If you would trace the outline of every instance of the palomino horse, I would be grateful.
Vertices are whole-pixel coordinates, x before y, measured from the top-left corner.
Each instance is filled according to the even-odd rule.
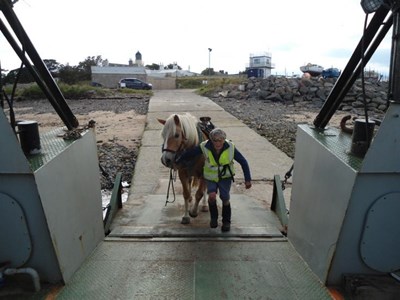
[[[179,154],[186,150],[191,149],[207,138],[200,128],[198,120],[192,115],[188,113],[182,115],[176,114],[172,114],[165,120],[157,119],[160,123],[164,125],[163,129],[161,133],[163,140],[161,163],[165,166],[178,171],[178,175],[182,185],[185,204],[185,212],[181,222],[183,224],[190,224],[190,217],[197,217],[198,213],[198,206],[200,201],[205,195],[205,183],[203,177],[204,156],[200,155],[192,161],[184,162],[177,164],[175,161]],[[197,190],[195,194],[195,200],[190,210],[188,204],[192,202],[191,187],[197,186]],[[203,198],[202,210],[207,212],[208,206]]]

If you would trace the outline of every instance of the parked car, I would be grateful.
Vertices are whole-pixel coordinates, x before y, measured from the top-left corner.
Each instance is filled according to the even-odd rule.
[[[340,76],[341,72],[339,69],[335,68],[330,68],[323,70],[321,75],[322,75],[323,78],[336,78]]]
[[[147,83],[139,79],[135,78],[124,78],[119,81],[119,87],[122,88],[140,89],[145,90],[150,90],[152,89],[152,85],[151,83]]]

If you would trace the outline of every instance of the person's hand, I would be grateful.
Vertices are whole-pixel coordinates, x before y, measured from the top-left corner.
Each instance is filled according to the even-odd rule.
[[[245,183],[245,187],[246,189],[250,189],[252,186],[252,185],[251,181],[246,181]]]

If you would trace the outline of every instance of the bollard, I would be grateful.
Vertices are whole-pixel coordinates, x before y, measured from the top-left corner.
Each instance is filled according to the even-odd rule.
[[[32,155],[41,153],[41,146],[39,132],[38,127],[38,123],[35,121],[19,121],[17,123],[20,142],[23,152],[27,155]]]
[[[363,158],[365,155],[371,143],[374,131],[375,123],[374,121],[368,121],[368,125],[365,119],[356,119],[354,125],[353,133],[352,134],[352,138],[351,153],[359,157]]]

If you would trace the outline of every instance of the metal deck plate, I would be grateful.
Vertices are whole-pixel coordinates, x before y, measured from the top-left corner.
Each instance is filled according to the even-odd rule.
[[[356,156],[350,153],[352,143],[351,136],[347,134],[341,132],[335,128],[330,128],[322,132],[318,131],[314,129],[308,125],[300,125],[309,135],[313,137],[323,145],[331,152],[335,155],[342,161],[347,164],[355,170],[359,171],[362,165],[363,159]]]
[[[139,242],[133,243],[109,241],[100,245],[92,256],[76,274],[71,282],[62,290],[56,299],[244,299],[331,299],[327,290],[323,288],[306,265],[299,257],[288,242],[220,242],[216,241],[178,242]]]
[[[40,135],[41,147],[41,153],[34,155],[28,157],[28,160],[31,167],[32,171],[35,171],[58,155],[60,153],[74,141],[72,140],[65,140],[61,137],[57,136],[65,133],[62,128],[58,128],[45,133]]]

